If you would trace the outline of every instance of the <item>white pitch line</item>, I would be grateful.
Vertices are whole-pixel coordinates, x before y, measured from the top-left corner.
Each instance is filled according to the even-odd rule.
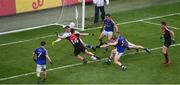
[[[51,37],[55,35],[46,35],[48,36],[39,37],[30,39],[24,40],[13,42],[8,43],[0,44],[0,48],[1,46],[5,46],[15,44],[19,43],[26,42],[34,40],[36,40],[44,38]]]
[[[180,13],[172,13],[174,14],[170,14],[159,16],[148,18],[142,19],[131,21],[120,23],[116,24],[119,25],[123,25],[133,23],[139,22],[147,20],[156,19],[166,17],[177,15],[180,15]],[[2,46],[5,46],[19,43],[26,42],[34,40],[36,40],[49,37],[56,36],[54,35],[46,35],[48,36],[44,36],[30,39],[24,40],[13,42],[6,43],[2,44],[0,44],[0,48]],[[85,29],[85,31],[98,29],[102,27],[96,27],[94,28]],[[40,27],[39,25],[38,27]]]
[[[22,29],[14,30],[6,32],[4,32],[0,33],[0,35],[2,35],[6,34],[19,32],[26,31],[34,29],[36,29],[49,26],[55,25],[57,24],[46,24],[44,25],[33,27],[26,28]]]
[[[14,76],[13,76],[2,78],[0,80],[1,81],[12,79],[20,77],[22,77],[30,75],[36,74],[36,72],[31,72],[29,73],[22,74]],[[65,68],[70,68],[71,67],[83,65],[82,63],[76,63],[78,64],[74,64],[62,66],[50,69],[46,70],[48,71],[52,71]],[[161,49],[163,47],[158,47],[150,49],[152,51]],[[136,54],[138,52],[134,52],[130,53],[123,55],[123,56]],[[171,47],[180,46],[180,43],[172,45],[171,46]],[[99,61],[89,61],[91,62],[87,62],[90,63],[97,62]],[[139,53],[146,52],[144,51],[139,51]],[[105,59],[107,58],[102,58],[104,59],[98,60],[101,61]]]
[[[157,19],[167,17],[176,15],[180,15],[180,13],[174,13],[170,14],[159,16],[147,18],[133,21],[126,22],[122,23],[118,23],[117,25],[127,24],[132,23],[143,21],[148,20]]]
[[[117,23],[117,25],[122,25],[134,23],[143,21],[148,20],[156,19],[161,18],[168,17],[176,15],[180,15],[180,13],[173,13],[171,14],[170,14],[159,16],[147,18],[137,20],[124,22],[120,23]],[[91,28],[85,30],[87,31],[93,29],[98,29],[102,27],[94,27],[96,28]]]
[[[140,21],[148,24],[150,24],[160,26],[162,25],[157,23],[146,21]],[[175,27],[171,26],[168,25],[168,27],[172,28],[173,29],[180,30],[180,28]]]

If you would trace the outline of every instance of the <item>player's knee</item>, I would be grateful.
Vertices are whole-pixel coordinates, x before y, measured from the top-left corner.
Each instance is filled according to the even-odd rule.
[[[165,54],[167,53],[166,50],[162,50],[162,53]]]
[[[45,71],[43,71],[43,74],[46,75],[48,73]]]
[[[118,64],[119,61],[114,61],[115,64]]]
[[[85,49],[85,53],[88,54],[92,54],[92,53],[86,50]]]
[[[46,72],[46,69],[43,69],[43,72]]]
[[[37,77],[40,77],[40,72],[37,72]]]
[[[108,41],[111,41],[112,37],[113,36],[109,36],[108,39]]]
[[[167,51],[164,47],[162,50],[163,55],[164,54],[168,53],[167,52]]]
[[[120,63],[119,62],[119,60],[115,59],[114,62],[116,64]]]

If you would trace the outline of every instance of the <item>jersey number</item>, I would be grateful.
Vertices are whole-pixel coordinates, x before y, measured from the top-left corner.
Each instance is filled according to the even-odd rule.
[[[75,40],[71,40],[72,43],[75,44],[79,43],[79,42],[76,38]]]
[[[40,57],[42,53],[40,52],[38,52],[38,56],[36,57]]]

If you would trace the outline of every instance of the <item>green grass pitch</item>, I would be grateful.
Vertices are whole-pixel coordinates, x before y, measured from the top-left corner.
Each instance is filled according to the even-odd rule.
[[[33,30],[22,32],[5,35],[0,36],[0,84],[36,84],[36,77],[35,70],[36,66],[32,58],[32,53],[35,48],[39,47],[39,42],[43,40],[47,42],[47,49],[49,52],[49,54],[54,63],[53,65],[47,65],[47,69],[54,69],[48,72],[47,80],[44,84],[106,84],[119,84],[125,83],[129,84],[134,83],[147,84],[145,83],[158,84],[175,84],[180,83],[180,52],[179,54],[180,46],[180,3],[174,3],[174,4],[155,6],[155,7],[133,10],[112,14],[113,18],[116,22],[120,24],[118,25],[123,36],[133,43],[140,44],[151,49],[157,48],[151,52],[153,54],[148,54],[143,52],[141,53],[129,54],[136,51],[132,50],[126,51],[126,55],[122,57],[122,63],[128,66],[128,71],[123,71],[114,64],[110,65],[103,64],[103,60],[101,61],[90,63],[86,65],[82,65],[80,61],[76,59],[73,55],[73,49],[70,43],[66,40],[60,42],[56,44],[54,48],[51,46],[51,42],[56,39],[54,35],[56,31],[63,32],[62,28],[58,26],[51,26],[40,29]],[[177,28],[178,29],[172,29],[176,34],[176,44],[169,49],[171,64],[168,66],[163,65],[164,57],[162,56],[160,47],[162,46],[163,41],[158,38],[161,36],[161,30],[159,25],[160,21],[167,21],[170,26]],[[86,31],[87,32],[96,34],[93,36],[82,36],[82,39],[87,43],[94,45],[98,44],[99,29],[95,29]],[[155,24],[146,23],[143,21],[138,21],[138,22],[122,24],[121,23],[150,18],[158,16],[164,16],[171,14],[175,14],[171,16],[162,17],[146,20],[144,20]],[[105,53],[102,49],[98,49],[95,53],[104,59],[110,55],[110,50]],[[16,42],[16,43],[10,43],[12,42]]]

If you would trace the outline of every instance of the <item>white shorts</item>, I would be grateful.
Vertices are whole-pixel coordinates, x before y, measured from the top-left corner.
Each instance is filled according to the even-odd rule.
[[[124,53],[121,53],[116,50],[115,56],[116,58],[120,58]]]
[[[132,48],[136,47],[136,45],[130,42],[128,42],[128,48]]]
[[[102,34],[106,36],[113,35],[113,32],[111,31],[105,31],[105,30],[101,33],[104,33]]]
[[[46,70],[46,65],[41,65],[37,64],[36,70],[37,72],[41,72],[42,70]]]

